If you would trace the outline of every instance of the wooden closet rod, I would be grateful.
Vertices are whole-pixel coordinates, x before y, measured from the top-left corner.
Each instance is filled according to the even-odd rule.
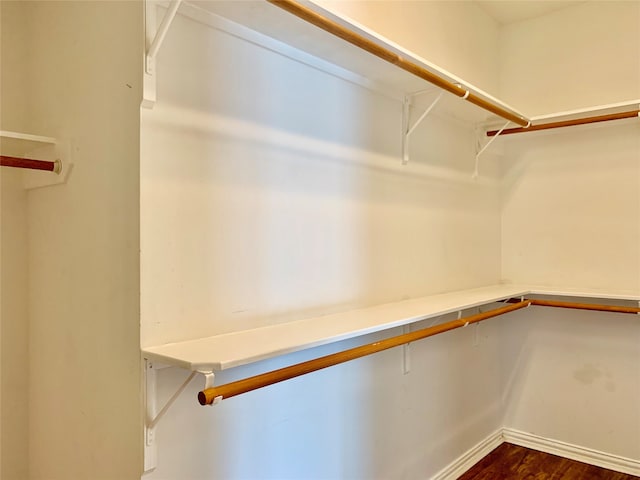
[[[594,304],[577,303],[558,301],[533,299],[528,301],[530,301],[532,305],[539,306],[553,307],[586,310],[610,312],[619,313],[636,314],[640,313],[640,307],[629,307],[608,305]]]
[[[57,172],[57,162],[37,160],[15,157],[0,155],[0,166],[40,170],[46,171]]]
[[[400,335],[374,343],[365,345],[304,362],[280,369],[204,390],[198,393],[198,400],[201,405],[212,404],[217,398],[224,399],[245,393],[306,374],[352,360],[462,327],[533,305],[541,306],[635,314],[640,313],[640,307],[628,307],[533,299],[529,300],[521,300],[511,299],[508,306],[503,307],[416,331]]]
[[[524,127],[530,124],[529,120],[520,115],[516,114],[480,97],[458,85],[404,58],[400,55],[385,48],[300,4],[294,0],[267,0],[267,1],[316,26],[394,65],[482,108],[501,117]]]
[[[213,403],[216,398],[220,397],[224,399],[245,393],[309,373],[412,342],[472,324],[529,306],[531,302],[527,300],[489,311],[437,325],[416,331],[400,335],[369,344],[357,347],[280,369],[204,390],[198,393],[198,400],[201,405],[207,405]]]
[[[597,116],[586,117],[570,120],[554,122],[532,125],[527,128],[514,128],[504,129],[500,135],[504,135],[551,129],[580,125],[616,120],[632,118],[640,116],[640,110],[636,109],[631,111]],[[500,130],[492,130],[487,132],[486,135],[490,137],[495,136]]]

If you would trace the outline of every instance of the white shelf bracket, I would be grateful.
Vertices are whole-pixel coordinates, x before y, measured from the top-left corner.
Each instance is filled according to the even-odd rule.
[[[500,135],[506,128],[511,122],[507,121],[501,129],[476,153],[475,158],[475,163],[474,172],[472,178],[476,179],[479,174],[479,161],[480,157],[487,149]]]
[[[427,108],[413,125],[414,126],[410,126],[410,113],[413,97],[424,92],[420,92],[410,95],[405,95],[403,104],[402,147],[402,165],[408,164],[409,160],[409,140],[411,135],[419,125],[431,112],[443,96],[444,91],[441,91],[431,104]]]
[[[179,7],[183,0],[172,0],[168,9],[160,25],[155,33],[155,35],[148,49],[146,54],[145,69],[147,73],[153,75],[155,68],[155,59],[159,51],[173,21],[177,13]]]
[[[457,314],[457,318],[459,321],[462,317],[463,312],[461,309]],[[469,322],[466,322],[463,326],[463,328],[468,326],[469,324]]]
[[[410,343],[406,343],[408,344],[403,345],[403,375],[410,373],[411,366],[410,347]],[[411,331],[411,325],[403,325],[403,334],[410,333]]]
[[[214,373],[210,371],[192,371],[159,411],[157,411],[157,374],[158,366],[145,358],[145,399],[146,409],[145,416],[144,471],[148,472],[156,468],[157,462],[156,428],[158,424],[178,398],[182,394],[196,374],[200,373],[205,376],[205,388],[213,387]]]
[[[205,390],[214,387],[215,375],[212,371],[198,371],[198,373],[201,373],[205,378],[205,383],[204,388]]]
[[[145,35],[146,39],[145,66],[143,90],[143,99],[142,106],[148,108],[152,108],[156,100],[156,79],[155,75],[156,65],[156,57],[183,0],[172,0],[158,28],[156,30],[156,3],[150,0],[145,0]]]
[[[215,374],[211,371],[197,371],[205,376],[205,381],[204,390],[214,387]],[[222,400],[222,396],[214,397],[214,401],[208,406],[218,405]]]

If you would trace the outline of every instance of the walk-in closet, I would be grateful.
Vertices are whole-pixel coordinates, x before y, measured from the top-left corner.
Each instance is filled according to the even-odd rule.
[[[330,480],[491,478],[488,454],[554,454],[566,472],[604,468],[625,479],[640,475],[640,0],[513,1],[289,0],[0,1],[0,142],[0,479],[5,480]]]

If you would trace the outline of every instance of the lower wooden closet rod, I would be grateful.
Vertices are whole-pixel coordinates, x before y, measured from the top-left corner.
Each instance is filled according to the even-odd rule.
[[[530,305],[610,312],[634,314],[640,313],[640,307],[630,307],[531,299],[533,300],[512,300],[510,305],[412,332],[393,337],[373,343],[357,347],[280,369],[204,390],[198,393],[198,400],[201,405],[207,405],[213,403],[216,398],[224,399],[245,393],[309,373],[395,347],[459,328],[523,308]]]
[[[525,300],[510,305],[430,327],[339,352],[315,359],[237,381],[203,390],[197,395],[200,405],[211,405],[218,396],[225,399],[303,375],[309,373],[385,350],[409,343],[491,318],[529,306],[532,302]]]

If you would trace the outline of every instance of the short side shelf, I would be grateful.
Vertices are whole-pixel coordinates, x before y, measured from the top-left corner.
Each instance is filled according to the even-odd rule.
[[[55,138],[18,132],[6,131],[0,131],[0,152],[4,155],[23,156],[35,150],[49,146],[53,146],[58,142]]]
[[[0,151],[3,166],[21,168],[24,188],[29,189],[61,184],[67,181],[72,165],[69,161],[70,155],[70,147],[68,142],[63,142],[56,138],[19,132],[1,130],[0,135]]]

